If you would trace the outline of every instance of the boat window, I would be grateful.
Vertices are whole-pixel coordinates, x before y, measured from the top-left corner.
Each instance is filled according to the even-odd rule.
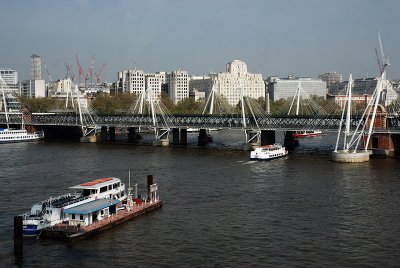
[[[75,219],[75,214],[71,214],[71,218],[74,219]]]
[[[82,196],[85,196],[83,197],[90,195],[90,191],[91,193],[90,189],[84,189],[83,194],[82,192]]]
[[[102,193],[107,191],[107,186],[104,186],[100,188],[100,193]]]
[[[92,189],[91,192],[91,194],[96,194],[97,190],[96,189]]]
[[[83,221],[83,215],[81,213],[80,218],[80,220]]]
[[[108,188],[108,190],[111,190],[112,189],[112,185],[109,185]]]

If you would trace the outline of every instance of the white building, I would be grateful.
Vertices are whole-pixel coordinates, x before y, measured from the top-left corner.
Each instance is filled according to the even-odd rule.
[[[10,86],[12,85],[16,85],[18,82],[18,72],[14,70],[5,68],[4,69],[0,69],[0,74],[3,79],[3,80],[6,84]]]
[[[71,94],[73,90],[72,89],[72,82],[69,78],[67,79],[62,79],[48,84],[48,88],[47,91],[48,93],[48,97],[52,97],[65,98],[67,97],[67,94]]]
[[[177,103],[182,100],[189,97],[189,76],[187,72],[188,71],[178,70],[170,73],[167,73],[165,79],[165,83],[166,83],[169,96],[174,103]]]
[[[247,72],[247,64],[244,62],[239,60],[235,60],[226,64],[226,72],[218,73],[214,73],[210,74],[211,86],[210,91],[213,86],[216,93],[221,95],[227,98],[229,104],[233,105],[237,105],[242,95],[254,98],[265,97],[265,86],[264,81],[261,74],[252,74]]]
[[[24,81],[19,83],[19,85],[20,95],[27,98],[31,98],[46,97],[46,93],[45,80],[26,80]]]
[[[269,95],[271,100],[274,101],[281,99],[285,99],[292,98],[296,96],[298,87],[300,82],[301,88],[300,96],[304,99],[310,98],[310,96],[316,96],[326,98],[327,93],[327,89],[326,82],[319,79],[312,79],[309,77],[305,77],[293,78],[290,76],[287,78],[272,77],[267,78]]]
[[[143,92],[147,89],[151,89],[153,92],[156,99],[161,99],[161,93],[162,89],[165,84],[166,76],[165,72],[150,73],[146,73],[142,70],[137,70],[136,68],[132,70],[124,70],[117,73],[118,79],[116,83],[117,92],[124,93],[124,92],[128,93],[132,93],[139,94]]]

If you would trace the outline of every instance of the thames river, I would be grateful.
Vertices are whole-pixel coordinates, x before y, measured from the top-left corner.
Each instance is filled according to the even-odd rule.
[[[73,142],[47,141],[28,143],[0,144],[1,159],[0,164],[0,267],[25,267],[356,267],[398,267],[400,258],[400,178],[399,159],[372,159],[367,163],[349,164],[334,163],[329,159],[335,139],[333,135],[303,139],[300,146],[287,157],[267,162],[249,162],[249,152],[239,150],[242,133],[219,131],[214,134],[214,143],[207,149],[196,148],[195,143],[196,134],[189,134],[190,145],[186,148],[172,146],[168,147],[138,146],[123,144],[93,144]],[[145,192],[146,175],[152,174],[159,187],[159,194],[163,202],[163,208],[127,222],[87,240],[69,242],[43,239],[25,239],[23,259],[15,259],[13,253],[13,217],[29,210],[32,203],[54,196],[68,192],[68,187],[93,179],[112,176],[119,177],[127,184],[128,169],[139,185],[139,192]],[[276,141],[283,142],[279,134]]]

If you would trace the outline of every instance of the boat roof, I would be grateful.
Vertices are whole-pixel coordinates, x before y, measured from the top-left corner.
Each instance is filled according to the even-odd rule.
[[[108,199],[102,198],[104,199],[97,199],[93,201],[89,202],[73,207],[64,210],[64,213],[69,214],[88,214],[102,209],[117,204],[122,201],[115,199]]]
[[[107,178],[103,178],[90,181],[80,184],[70,187],[70,189],[95,189],[121,181],[120,179],[113,177],[105,177]]]

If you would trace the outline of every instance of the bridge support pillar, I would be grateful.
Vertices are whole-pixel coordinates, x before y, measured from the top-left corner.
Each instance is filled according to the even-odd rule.
[[[180,128],[180,144],[182,145],[186,145],[187,143],[187,130],[186,128],[182,128],[181,130]]]
[[[107,126],[101,126],[101,134],[100,132],[101,141],[107,141]]]
[[[295,131],[286,131],[284,135],[284,146],[287,148],[292,148],[299,145],[299,143],[297,139],[295,137]]]
[[[110,127],[108,128],[109,136],[109,140],[111,141],[115,141],[115,136],[116,138],[115,131],[115,127]]]
[[[169,146],[169,130],[167,129],[159,129],[158,131],[159,135],[158,139],[153,142],[153,146]]]
[[[267,145],[271,145],[275,143],[275,131],[273,130],[261,130],[261,146]]]
[[[198,144],[199,146],[203,146],[207,145],[207,144],[210,140],[211,136],[210,138],[209,135],[206,129],[200,129],[198,137]]]
[[[128,130],[128,141],[131,142],[136,142],[138,137],[138,128],[136,127],[129,127]]]
[[[246,142],[244,145],[243,149],[246,150],[251,150],[260,145],[260,139],[259,137],[260,133],[259,131],[249,130],[245,130],[246,132]]]
[[[174,128],[172,129],[173,139],[173,145],[179,145],[179,138],[180,134],[179,136],[180,133],[179,128]]]

